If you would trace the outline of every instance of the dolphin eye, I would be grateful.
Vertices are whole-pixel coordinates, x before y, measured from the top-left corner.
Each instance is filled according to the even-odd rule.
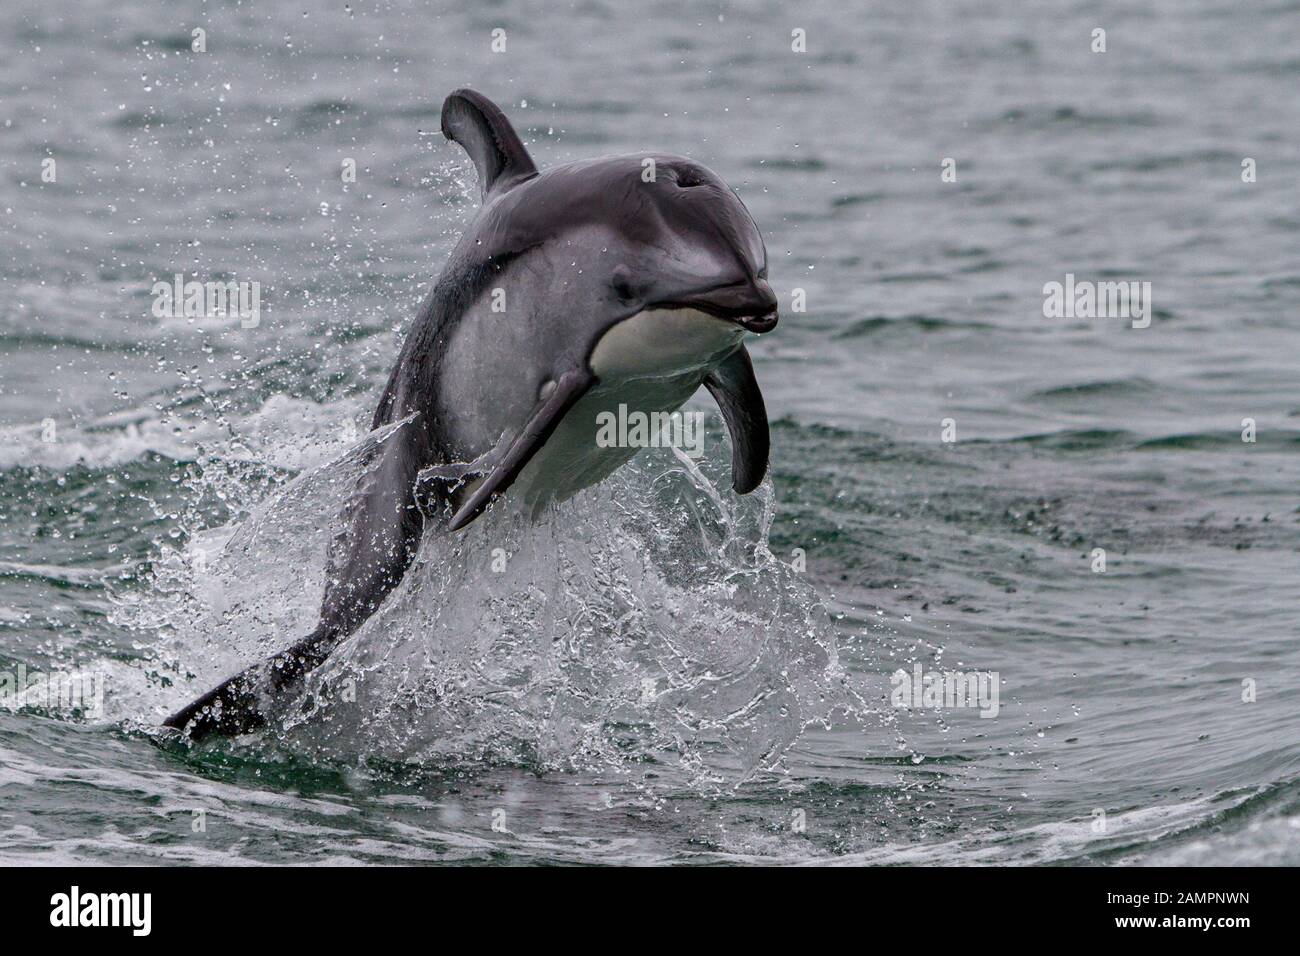
[[[637,290],[630,271],[627,266],[620,264],[613,271],[611,283],[616,296],[621,300],[627,302],[636,298]]]

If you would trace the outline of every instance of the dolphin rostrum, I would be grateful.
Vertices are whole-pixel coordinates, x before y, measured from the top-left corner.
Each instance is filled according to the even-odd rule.
[[[477,92],[461,88],[442,104],[442,132],[467,151],[477,171],[483,206],[459,241],[413,324],[379,401],[372,428],[408,421],[374,449],[371,465],[348,505],[342,545],[332,554],[319,627],[287,650],[237,675],[166,720],[196,740],[211,733],[238,734],[262,725],[270,699],[298,682],[379,607],[407,571],[425,528],[459,532],[496,499],[531,516],[606,477],[634,455],[637,448],[603,447],[596,440],[598,415],[622,405],[649,415],[677,410],[703,385],[717,401],[731,437],[733,488],[744,495],[759,486],[768,465],[769,435],[764,404],[743,339],[747,333],[766,333],[777,324],[777,299],[768,283],[765,247],[755,223],[737,196],[717,175],[697,162],[671,154],[625,155],[577,161],[539,171],[501,109]]]

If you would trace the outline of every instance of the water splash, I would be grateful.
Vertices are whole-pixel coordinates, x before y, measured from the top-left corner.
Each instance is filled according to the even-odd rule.
[[[535,525],[495,507],[462,534],[427,533],[414,563],[384,606],[338,649],[286,706],[262,741],[337,761],[380,760],[410,763],[510,762],[541,769],[598,769],[645,781],[665,777],[707,787],[737,785],[758,771],[779,768],[781,756],[810,724],[826,722],[832,710],[846,705],[832,628],[815,590],[766,546],[775,504],[770,482],[745,499],[718,490],[726,464],[697,463],[666,450],[650,450],[602,484],[555,508]],[[373,434],[331,462],[296,478],[237,525],[196,534],[186,549],[159,563],[149,595],[133,607],[133,624],[160,630],[158,665],[175,683],[164,692],[167,708],[179,705],[238,668],[282,648],[314,627],[323,584],[326,550],[348,496],[366,466],[366,450],[392,431]]]

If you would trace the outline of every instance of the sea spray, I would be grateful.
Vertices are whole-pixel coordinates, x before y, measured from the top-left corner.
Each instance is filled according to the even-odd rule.
[[[668,449],[651,449],[603,483],[556,507],[534,525],[497,506],[459,535],[429,530],[401,586],[283,705],[262,741],[335,762],[378,760],[412,763],[511,762],[541,770],[595,769],[639,777],[649,772],[708,786],[734,786],[760,770],[773,769],[805,728],[845,705],[832,627],[812,586],[766,547],[775,505],[771,484],[744,498],[718,490],[726,463],[695,462]],[[283,487],[231,529],[214,529],[192,537],[187,556],[172,557],[159,624],[173,684],[155,711],[182,703],[247,663],[264,658],[312,628],[324,581],[325,557],[347,497],[369,463],[365,448],[384,438],[374,437]],[[196,548],[208,554],[196,568]]]

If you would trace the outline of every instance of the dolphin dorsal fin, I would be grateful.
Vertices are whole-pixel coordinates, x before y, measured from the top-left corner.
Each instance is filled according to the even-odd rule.
[[[491,193],[509,188],[519,182],[537,175],[537,169],[522,142],[503,112],[491,100],[474,90],[463,88],[451,93],[444,102],[441,115],[441,129],[446,138],[460,144],[470,156],[478,173],[482,198],[485,202]]]

